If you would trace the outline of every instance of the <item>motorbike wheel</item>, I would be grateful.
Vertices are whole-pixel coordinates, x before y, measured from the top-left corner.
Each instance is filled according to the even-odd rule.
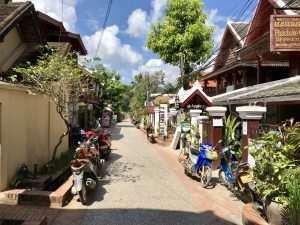
[[[200,174],[200,177],[201,181],[200,181],[203,188],[206,188],[210,183],[210,182],[212,175],[212,171],[211,167],[207,166],[209,165],[205,165],[199,169],[201,170]]]
[[[82,189],[82,190],[78,192],[79,197],[80,199],[80,203],[81,201],[82,205],[86,205],[87,201],[87,192],[86,187],[84,182],[83,180]]]
[[[219,179],[223,185],[228,186],[228,182],[226,178],[225,172],[223,170],[219,170],[219,171],[218,175]]]

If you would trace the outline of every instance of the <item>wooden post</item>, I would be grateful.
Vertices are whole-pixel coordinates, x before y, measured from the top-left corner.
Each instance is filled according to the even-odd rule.
[[[261,69],[261,59],[262,58],[258,57],[258,61],[257,76],[257,84],[260,84],[261,82],[261,72],[262,74]]]
[[[290,77],[298,75],[300,75],[300,62],[299,60],[300,56],[300,52],[289,52],[289,75]]]
[[[209,114],[210,118],[210,126],[212,126],[212,138],[211,136],[212,143],[210,143],[214,146],[216,146],[221,139],[222,141],[222,134],[223,122],[223,118],[227,109],[226,107],[212,106],[213,107],[208,107],[207,110]],[[220,161],[219,159],[213,163],[213,169],[215,170],[220,165]],[[222,144],[219,144],[216,149],[218,154],[219,155],[222,148]]]
[[[242,120],[242,152],[242,162],[248,162],[249,146],[249,140],[254,137],[251,135],[254,130],[258,130],[259,126],[259,121],[261,120],[262,116],[266,111],[266,107],[258,106],[244,106],[240,107],[237,107],[236,110],[239,114],[239,116]]]

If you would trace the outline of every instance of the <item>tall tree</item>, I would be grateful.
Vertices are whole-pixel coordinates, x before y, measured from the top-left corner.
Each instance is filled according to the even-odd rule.
[[[126,89],[125,85],[121,83],[121,75],[115,70],[111,70],[106,67],[99,62],[99,59],[96,59],[96,61],[93,61],[94,67],[91,68],[96,78],[99,82],[103,84],[104,88],[102,97],[100,103],[100,107],[102,110],[109,105],[112,105],[114,108],[114,112],[118,114],[122,113],[122,104],[124,99],[124,95],[126,91]]]
[[[18,67],[14,69],[18,75],[12,77],[15,78],[20,74],[23,78],[22,82],[29,87],[29,93],[33,94],[36,93],[46,94],[50,102],[54,103],[56,110],[66,125],[66,131],[59,138],[58,142],[54,148],[52,155],[52,160],[54,160],[59,146],[61,145],[63,138],[69,134],[71,126],[71,122],[70,118],[73,114],[72,110],[75,103],[77,103],[82,92],[81,81],[87,78],[83,71],[78,67],[76,54],[72,53],[67,54],[67,56],[63,56],[54,50],[48,49],[37,61],[35,64],[27,63],[27,66]]]
[[[135,118],[142,118],[142,117],[145,113],[144,108],[145,110],[145,101],[149,100],[150,94],[153,93],[158,93],[162,92],[163,88],[165,74],[161,71],[157,71],[155,72],[150,74],[149,72],[137,74],[133,83],[132,84],[132,98],[130,103],[131,113]]]
[[[211,38],[213,28],[205,24],[205,22],[207,15],[202,12],[203,4],[201,0],[168,0],[168,4],[165,10],[165,15],[162,20],[157,22],[157,24],[153,25],[150,33],[149,33],[146,45],[149,49],[158,54],[164,61],[173,65],[179,65],[183,56],[186,59],[183,67],[185,71],[189,70],[188,66],[192,63],[202,63],[207,60],[212,50],[213,42]]]

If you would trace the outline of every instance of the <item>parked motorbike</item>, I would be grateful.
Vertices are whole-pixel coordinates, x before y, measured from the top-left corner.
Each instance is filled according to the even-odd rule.
[[[99,152],[93,147],[89,150],[85,147],[80,147],[76,149],[75,155],[75,159],[70,162],[72,174],[73,174],[73,184],[72,193],[75,194],[77,193],[82,204],[85,205],[87,202],[87,191],[90,190],[95,189],[96,185],[98,182],[98,178],[100,175],[100,169],[102,166],[104,161],[100,157]]]
[[[250,166],[247,162],[238,164],[235,156],[229,152],[235,148],[233,144],[222,149],[220,153],[221,157],[221,163],[219,167],[219,178],[222,183],[228,188],[234,192],[239,192],[241,196],[241,200],[245,202],[245,203],[249,203],[254,201],[255,191],[255,186],[254,177],[252,173],[250,173]]]
[[[211,144],[199,144],[199,150],[191,148],[189,148],[187,157],[183,162],[186,174],[194,176],[200,179],[200,182],[203,188],[207,187],[210,183],[211,178],[212,174],[212,165],[213,161],[217,159],[218,157],[217,153],[215,151],[216,146],[212,146]]]
[[[102,130],[102,131],[99,132],[98,141],[98,143],[100,151],[101,158],[105,159],[106,161],[110,159],[109,158],[111,153],[111,142],[109,136],[110,138],[110,133]]]

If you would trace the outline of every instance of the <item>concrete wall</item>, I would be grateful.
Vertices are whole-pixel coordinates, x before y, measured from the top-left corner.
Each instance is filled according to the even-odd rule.
[[[54,105],[47,100],[46,96],[40,95],[28,95],[25,88],[21,88],[1,82],[0,83],[0,191],[7,187],[14,175],[16,174],[22,163],[24,163],[29,166],[30,170],[33,171],[33,167],[36,162],[40,166],[49,161],[52,155],[53,149],[58,140],[59,136],[66,131],[66,128],[63,121],[56,112]],[[56,156],[60,156],[61,152],[68,150],[68,137],[65,137],[63,142]]]
[[[22,42],[20,37],[16,29],[17,28],[14,28],[6,35],[3,42],[0,42],[0,53],[1,51],[0,58],[0,72],[6,72],[21,54],[26,48],[26,44]]]

